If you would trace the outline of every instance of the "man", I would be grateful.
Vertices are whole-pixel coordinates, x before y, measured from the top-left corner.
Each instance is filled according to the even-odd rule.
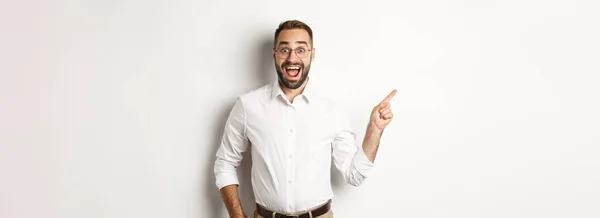
[[[325,218],[332,217],[331,204],[332,192],[330,178],[331,157],[335,166],[342,174],[346,182],[358,187],[367,176],[373,164],[384,128],[389,124],[393,116],[389,102],[397,90],[392,91],[380,104],[376,105],[372,111],[364,140],[360,148],[355,141],[355,135],[350,128],[349,121],[342,110],[335,103],[314,90],[308,75],[315,56],[312,29],[302,21],[290,20],[280,24],[275,32],[273,54],[278,80],[272,83],[238,97],[226,123],[224,133],[220,147],[217,152],[214,170],[216,182],[230,217],[235,218],[245,218],[238,194],[238,181],[236,170],[242,159],[242,153],[250,147],[252,155],[252,174],[251,178],[256,204],[255,218],[281,218],[288,217]]]

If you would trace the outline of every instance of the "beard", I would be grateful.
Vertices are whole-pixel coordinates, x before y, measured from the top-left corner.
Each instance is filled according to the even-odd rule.
[[[305,67],[304,63],[303,62],[293,63],[289,61],[286,60],[280,67],[276,65],[276,69],[278,77],[279,82],[285,87],[289,89],[296,89],[302,86],[302,85],[306,80],[308,76],[310,69],[311,64],[310,63]],[[300,66],[300,70],[302,71],[299,79],[295,80],[286,78],[284,71],[285,68],[290,65]]]

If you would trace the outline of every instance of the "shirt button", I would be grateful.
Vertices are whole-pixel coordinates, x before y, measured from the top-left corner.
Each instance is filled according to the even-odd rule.
[[[295,131],[292,129],[288,130],[292,133]]]
[[[290,180],[287,181],[289,182],[287,183],[292,184],[292,181]]]
[[[289,155],[290,160],[293,156],[291,155]]]

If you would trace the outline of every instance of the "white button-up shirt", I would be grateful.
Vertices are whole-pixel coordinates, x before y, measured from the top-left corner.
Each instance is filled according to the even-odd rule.
[[[281,89],[279,83],[275,82],[242,95],[238,98],[226,122],[222,141],[216,155],[214,170],[218,189],[233,184],[239,184],[236,170],[242,159],[242,153],[250,147],[252,155],[251,179],[256,202],[269,209],[281,212],[300,212],[324,203],[333,197],[330,178],[331,157],[335,166],[342,174],[346,182],[355,186],[360,185],[374,166],[367,158],[355,138],[355,134],[350,128],[349,120],[342,109],[331,100],[317,93],[309,82],[301,95],[297,96],[291,104]]]

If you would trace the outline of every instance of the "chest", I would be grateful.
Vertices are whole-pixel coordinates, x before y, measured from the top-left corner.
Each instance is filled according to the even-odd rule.
[[[247,136],[254,147],[260,150],[279,151],[296,151],[309,152],[321,150],[330,146],[338,130],[338,125],[335,112],[333,109],[324,105],[300,105],[296,106],[288,105],[265,105],[264,107],[258,108],[251,111],[247,111]]]

